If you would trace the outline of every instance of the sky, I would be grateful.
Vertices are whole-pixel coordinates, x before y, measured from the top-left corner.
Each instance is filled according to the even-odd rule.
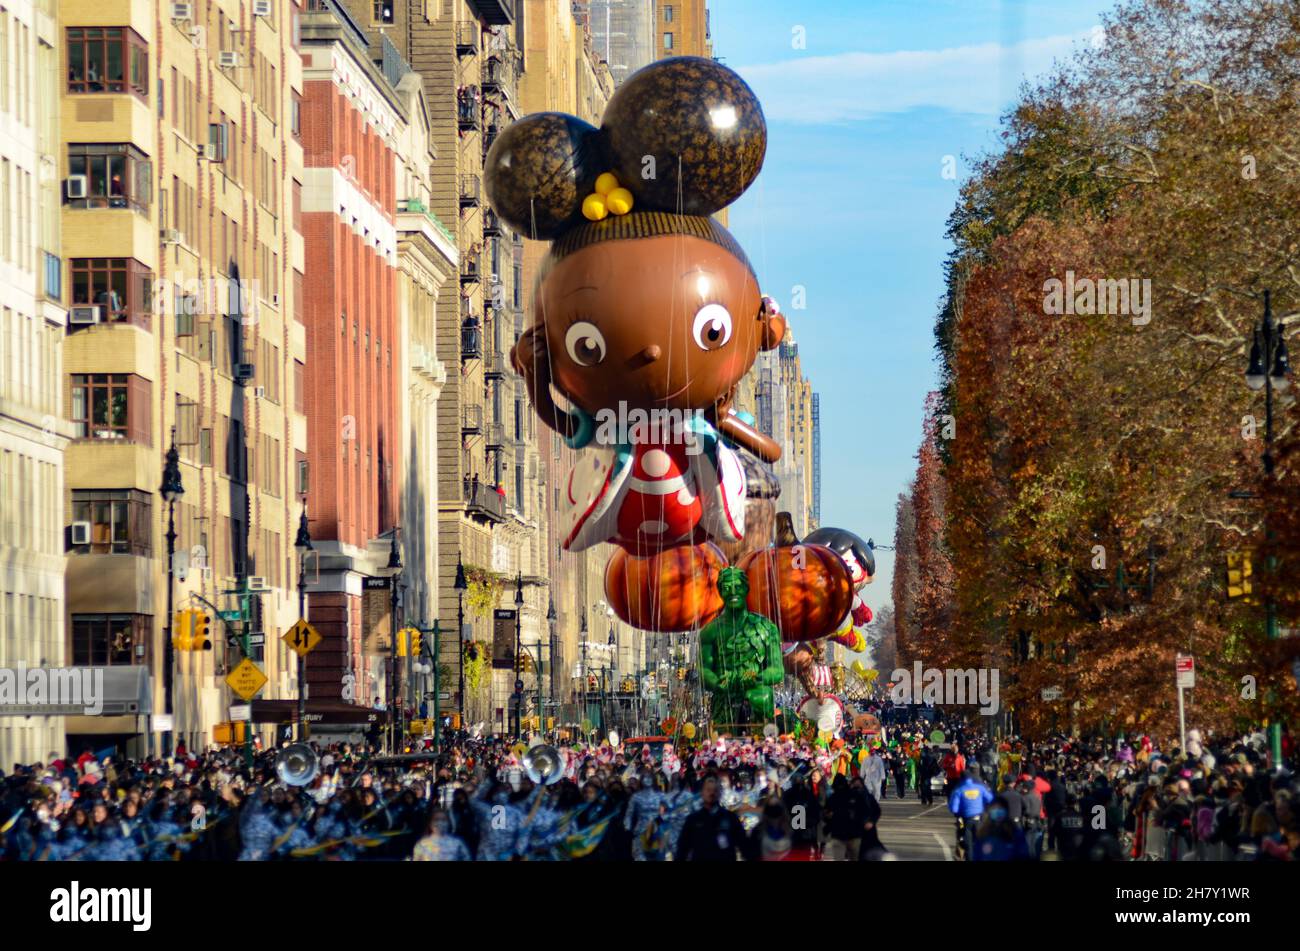
[[[730,210],[730,227],[755,264],[764,292],[778,300],[791,323],[805,374],[821,397],[822,525],[846,528],[886,546],[893,543],[896,499],[914,475],[926,394],[938,385],[932,329],[943,291],[943,264],[950,248],[944,228],[972,159],[996,149],[1000,115],[1013,103],[1022,80],[1050,71],[1054,60],[1066,58],[1075,44],[1096,43],[1101,14],[1113,4],[1095,0],[709,0],[714,53],[752,85],[769,124],[766,160],[758,179]],[[863,596],[874,612],[890,601],[893,552],[879,551],[876,577]],[[792,309],[796,286],[804,288],[805,310]],[[945,156],[956,175],[944,177]]]

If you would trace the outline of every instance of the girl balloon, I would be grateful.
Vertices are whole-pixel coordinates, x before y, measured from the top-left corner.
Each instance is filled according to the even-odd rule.
[[[506,128],[485,160],[487,199],[504,223],[530,238],[552,241],[533,296],[533,321],[512,350],[512,364],[524,378],[535,412],[572,447],[588,449],[561,488],[563,546],[574,552],[610,540],[634,555],[648,555],[676,545],[736,541],[744,535],[745,476],[730,442],[769,462],[779,457],[779,446],[738,417],[731,406],[736,386],[760,352],[780,344],[786,323],[773,303],[762,296],[752,266],[734,237],[710,216],[743,194],[761,168],[766,144],[765,118],[752,91],[735,73],[711,59],[681,57],[654,62],[629,78],[611,98],[599,130],[572,115],[535,113]]]

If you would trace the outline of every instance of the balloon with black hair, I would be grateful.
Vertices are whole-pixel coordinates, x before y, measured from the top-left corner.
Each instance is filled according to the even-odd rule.
[[[830,527],[823,527],[815,530],[803,539],[804,543],[821,545],[835,550],[849,566],[854,586],[858,586],[874,576],[876,570],[873,547],[851,531]]]
[[[739,75],[711,58],[683,56],[658,61],[632,74],[610,99],[602,122],[620,181],[635,194],[640,203],[662,210],[694,215],[711,215],[735,201],[753,182],[762,167],[766,148],[766,124],[758,99]]]
[[[582,220],[582,199],[594,190],[596,179],[609,165],[599,130],[575,116],[556,112],[530,114],[506,127],[490,148],[484,167],[484,185],[489,203],[504,223],[526,237],[551,240]]]
[[[571,449],[593,449],[569,474],[567,500],[560,521],[564,549],[577,552],[609,540],[640,558],[670,548],[743,538],[746,482],[736,448],[770,464],[780,457],[781,447],[732,406],[740,381],[761,352],[779,347],[787,326],[776,302],[762,295],[753,267],[737,239],[711,215],[737,199],[756,179],[766,150],[766,125],[757,99],[738,74],[710,58],[679,57],[653,62],[630,76],[610,99],[599,129],[574,116],[554,112],[529,115],[503,130],[487,153],[484,175],[488,200],[503,223],[524,237],[551,240],[531,293],[531,318],[509,355],[540,421],[563,436]],[[672,495],[659,519],[637,515],[643,480],[680,478],[697,489]],[[653,413],[670,424],[667,435],[632,424],[613,434],[595,424],[615,408],[624,414]],[[669,470],[655,476],[640,467],[646,457],[653,469],[667,456]],[[699,447],[675,455],[658,444]]]

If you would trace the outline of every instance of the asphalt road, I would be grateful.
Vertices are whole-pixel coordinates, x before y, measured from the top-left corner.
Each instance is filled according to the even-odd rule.
[[[909,791],[909,798],[902,800],[893,797],[891,789],[891,797],[880,801],[882,814],[879,825],[879,836],[887,848],[896,854],[899,861],[954,861],[954,822],[943,801],[941,793],[936,792],[934,804],[923,807],[914,791]]]

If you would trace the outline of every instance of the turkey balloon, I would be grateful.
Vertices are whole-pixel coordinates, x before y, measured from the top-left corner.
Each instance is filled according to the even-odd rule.
[[[739,564],[749,578],[749,609],[773,619],[780,631],[783,643],[817,641],[834,632],[852,605],[853,589],[848,567],[834,550],[821,545],[800,542],[794,531],[790,512],[777,513],[776,544],[744,556]]]

